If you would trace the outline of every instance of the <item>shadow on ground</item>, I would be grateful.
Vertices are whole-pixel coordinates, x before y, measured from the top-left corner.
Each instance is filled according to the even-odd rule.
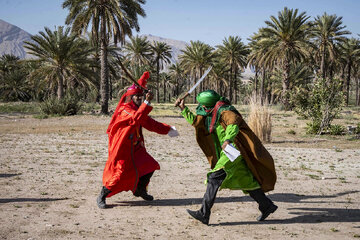
[[[1,175],[0,173],[0,178],[7,178],[17,176],[22,174],[17,173],[15,174],[8,174],[4,173],[6,174],[3,173]]]
[[[5,203],[22,202],[48,202],[64,200],[68,200],[68,198],[0,198],[0,203]]]
[[[359,192],[360,191],[348,191],[329,195],[302,195],[290,193],[281,193],[269,194],[268,197],[275,202],[298,203],[348,203],[348,201],[338,201],[330,200],[338,197]],[[109,208],[120,206],[145,206],[149,205],[154,206],[183,206],[190,205],[201,204],[202,198],[181,198],[177,199],[156,199],[153,201],[145,201],[141,200],[129,201],[117,201],[117,204],[108,204]],[[254,201],[248,196],[241,196],[237,197],[217,197],[214,203],[244,202]]]
[[[291,224],[306,223],[310,224],[326,222],[351,222],[355,223],[356,222],[360,222],[360,209],[355,209],[323,208],[288,208],[289,212],[288,215],[296,215],[290,218],[282,219],[269,219],[265,221],[261,222],[253,221],[229,222],[225,222],[217,224],[211,224],[214,226],[218,225],[225,226],[243,225],[256,224]],[[276,217],[276,212],[271,216]]]

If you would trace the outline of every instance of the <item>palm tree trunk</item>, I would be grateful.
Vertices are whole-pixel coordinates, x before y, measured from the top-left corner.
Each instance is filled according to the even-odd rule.
[[[112,78],[109,78],[109,99],[111,102],[112,98]]]
[[[60,75],[58,81],[57,93],[57,97],[59,100],[63,99],[64,93],[64,76],[62,70],[60,70]]]
[[[156,79],[156,84],[157,88],[156,93],[156,102],[159,103],[159,91],[160,93],[159,83],[160,79],[159,78],[159,73],[160,69],[159,71],[160,68],[159,63],[159,59],[157,59],[156,64],[156,74],[157,72]]]
[[[272,89],[272,85],[271,80],[269,75],[267,79],[268,81],[268,85],[267,83],[268,88],[267,95],[268,100],[267,103],[270,104],[271,104],[271,100],[272,94],[271,96]]]
[[[349,104],[349,100],[350,88],[351,72],[351,65],[352,65],[351,61],[348,61],[347,66],[347,70],[346,85],[346,106],[350,105]]]
[[[356,81],[356,106],[359,106],[360,105],[360,101],[359,90],[360,78],[357,78]]]
[[[255,67],[255,77],[254,81],[256,82],[254,82],[255,88],[255,99],[257,99],[258,95],[258,71]]]
[[[275,94],[272,93],[272,90],[270,92],[271,97],[270,98],[270,104],[273,105],[275,101]],[[273,81],[271,84],[271,90],[272,88],[273,89],[275,84]]]
[[[232,64],[230,67],[229,82],[229,86],[228,93],[229,101],[232,102],[233,87],[232,76]]]
[[[265,93],[265,78],[266,72],[264,67],[262,70],[262,78],[260,92],[260,105],[262,106],[264,105]]]
[[[197,90],[195,87],[194,92],[193,99],[193,103],[196,103]],[[193,75],[193,84],[191,85],[194,85],[196,81],[196,73],[194,77]]]
[[[322,51],[321,62],[320,68],[321,70],[321,74],[324,79],[325,79],[326,75],[325,64],[325,49],[324,47]]]
[[[345,93],[345,72],[346,64],[344,64],[341,69],[340,80],[341,78],[341,88],[344,93]]]
[[[201,82],[200,85],[200,92],[204,91],[204,84],[205,80]],[[202,68],[200,66],[199,71],[199,80],[203,74]]]
[[[165,104],[166,101],[166,78],[167,77],[163,76],[163,91],[164,95],[163,98]]]
[[[237,104],[237,99],[238,101],[237,97],[238,89],[237,83],[238,85],[237,80],[237,68],[235,65],[234,76],[234,103]]]
[[[108,74],[107,50],[106,28],[106,24],[104,14],[101,19],[101,37],[100,42],[101,40],[100,53],[100,84],[100,93],[101,97],[100,101],[101,107],[101,113],[104,114],[108,114],[109,89]]]
[[[289,84],[290,66],[290,64],[288,60],[285,60],[283,72],[282,91],[282,100],[285,110],[289,110],[290,105],[289,102],[288,94]]]

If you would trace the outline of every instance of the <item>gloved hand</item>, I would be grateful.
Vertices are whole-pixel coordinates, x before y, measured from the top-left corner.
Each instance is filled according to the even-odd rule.
[[[175,127],[176,126],[171,126],[170,130],[169,130],[168,134],[170,137],[174,137],[179,136],[179,134]]]

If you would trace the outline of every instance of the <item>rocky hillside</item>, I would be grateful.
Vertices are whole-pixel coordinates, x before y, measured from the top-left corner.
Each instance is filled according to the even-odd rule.
[[[31,35],[25,31],[15,26],[0,19],[0,56],[4,55],[5,54],[11,54],[19,57],[20,58],[29,58],[30,56],[31,55],[27,54],[23,46],[24,45],[24,41],[30,41],[31,39]]]
[[[171,63],[175,63],[177,61],[178,57],[181,53],[181,50],[184,50],[186,46],[189,43],[182,41],[164,38],[156,36],[150,35],[152,34],[146,34],[148,35],[143,35],[141,36],[146,36],[149,41],[151,42],[155,42],[155,41],[159,42],[163,42],[167,44],[171,47],[172,51],[172,56]]]

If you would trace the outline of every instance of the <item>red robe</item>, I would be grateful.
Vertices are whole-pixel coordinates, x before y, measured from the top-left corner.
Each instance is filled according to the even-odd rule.
[[[152,111],[152,107],[144,103],[138,108],[132,101],[120,107],[118,114],[115,118],[112,127],[108,133],[109,137],[109,154],[103,174],[103,185],[112,192],[106,197],[109,197],[122,191],[135,191],[138,183],[139,177],[154,171],[160,169],[158,162],[146,152],[142,131],[142,127],[150,131],[160,134],[166,134],[170,131],[170,126],[156,121],[147,115]]]

